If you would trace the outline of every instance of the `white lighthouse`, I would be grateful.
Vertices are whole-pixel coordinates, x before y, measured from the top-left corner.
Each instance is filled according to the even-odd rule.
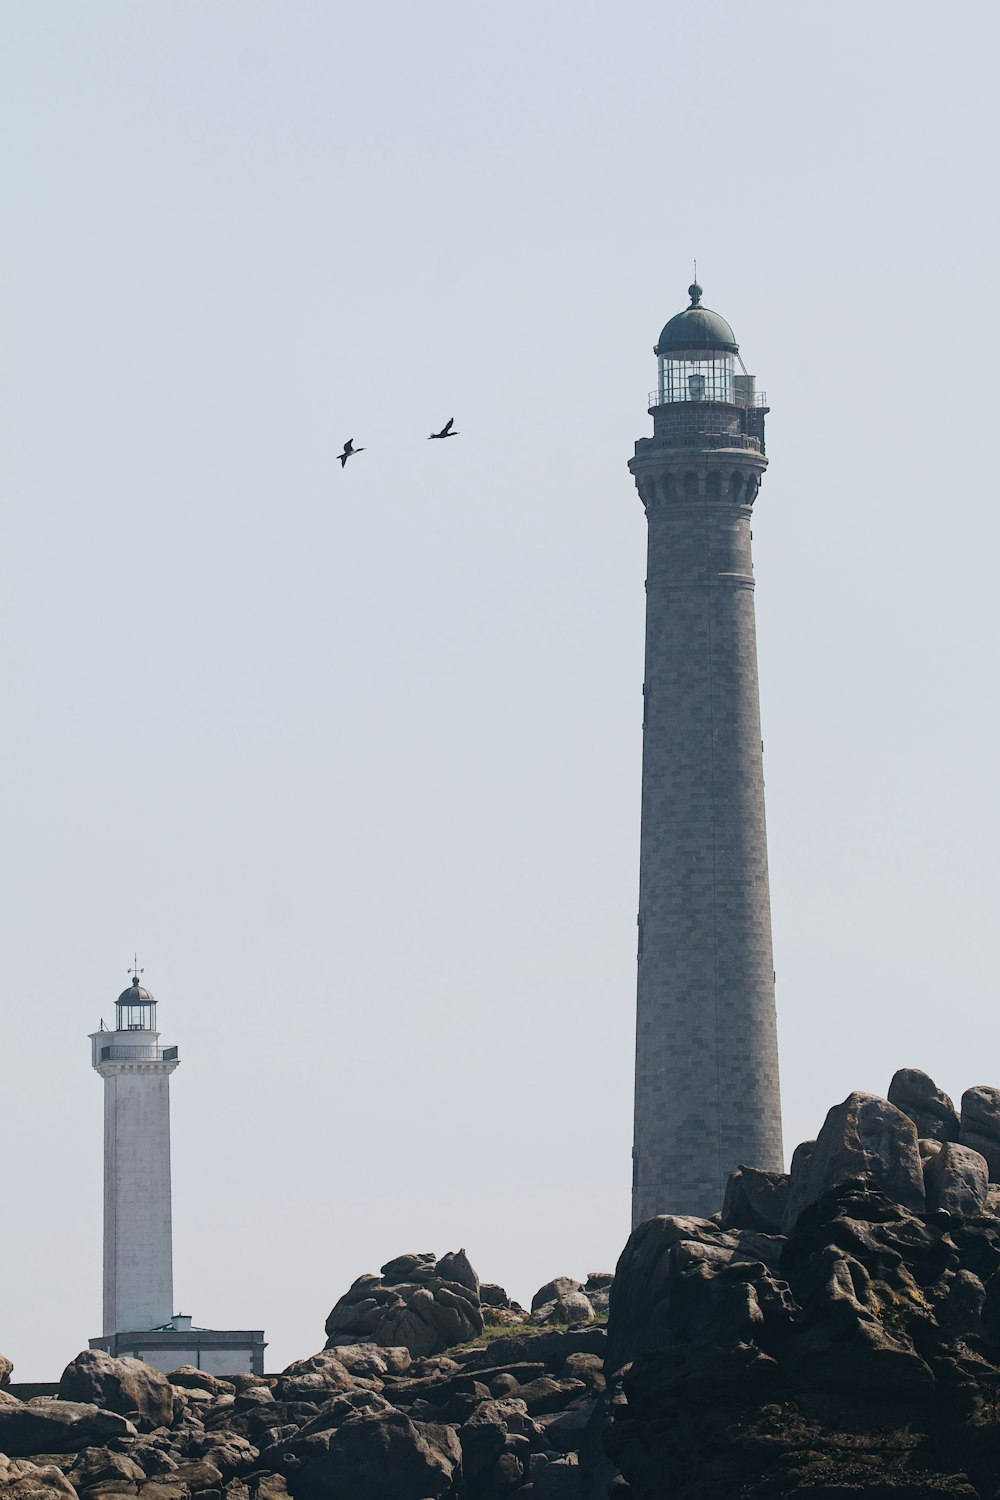
[[[161,1048],[156,1023],[156,1001],[134,972],[131,985],[117,999],[114,1031],[102,1029],[91,1035],[93,1066],[104,1080],[104,1234],[103,1333],[106,1337],[124,1330],[151,1330],[169,1323],[173,1310],[169,1079],[179,1063],[177,1047]]]
[[[91,1035],[93,1067],[104,1080],[104,1217],[103,1334],[89,1343],[112,1354],[138,1357],[167,1372],[187,1363],[221,1376],[242,1371],[263,1372],[264,1331],[195,1329],[189,1315],[173,1313],[169,1078],[179,1064],[178,1047],[161,1047],[153,994],[139,982],[140,969],[133,965],[131,985],[116,999],[114,1031],[102,1027]]]

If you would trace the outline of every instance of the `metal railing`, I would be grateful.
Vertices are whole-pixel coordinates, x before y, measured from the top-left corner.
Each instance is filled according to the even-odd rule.
[[[99,1053],[99,1061],[172,1061],[178,1059],[178,1049],[174,1047],[165,1048],[152,1044],[137,1044],[135,1045],[109,1045],[101,1047]]]
[[[696,400],[687,396],[680,398],[666,397],[657,389],[650,392],[648,398],[648,409],[668,405],[701,405],[722,404],[753,408],[767,407],[767,396],[765,391],[755,391],[749,401],[732,399],[728,401],[717,401],[716,398],[708,397]]]

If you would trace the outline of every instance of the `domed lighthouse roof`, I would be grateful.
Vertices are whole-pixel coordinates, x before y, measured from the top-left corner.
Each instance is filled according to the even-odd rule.
[[[138,1005],[155,1003],[152,993],[139,982],[138,976],[134,976],[131,985],[119,995],[116,1005]]]
[[[694,282],[688,290],[691,301],[689,307],[671,318],[664,327],[654,351],[658,356],[677,351],[717,350],[738,353],[738,346],[732,328],[720,314],[701,306],[702,288]]]

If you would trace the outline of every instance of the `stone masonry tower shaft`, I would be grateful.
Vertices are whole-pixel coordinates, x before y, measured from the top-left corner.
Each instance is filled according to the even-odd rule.
[[[659,1213],[710,1215],[720,1210],[728,1174],[739,1165],[780,1170],[783,1166],[750,528],[752,508],[764,470],[764,402],[741,363],[732,330],[722,317],[700,306],[701,288],[691,287],[691,306],[666,324],[657,346],[659,378],[650,402],[655,435],[639,441],[629,466],[647,514],[648,535],[633,1183],[633,1225]]]

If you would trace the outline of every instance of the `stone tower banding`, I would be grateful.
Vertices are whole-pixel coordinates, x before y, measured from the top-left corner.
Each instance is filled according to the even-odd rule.
[[[658,384],[649,401],[654,436],[638,440],[629,465],[646,512],[648,531],[633,1179],[633,1225],[661,1212],[709,1216],[721,1209],[727,1176],[739,1165],[779,1170],[783,1165],[750,526],[753,506],[767,462],[764,449],[765,400],[743,365],[732,329],[722,317],[701,305],[702,288],[692,284],[690,306],[667,322],[656,345]]]
[[[156,1023],[156,1003],[151,993],[139,982],[138,971],[116,1002],[115,1031],[100,1030],[91,1036],[93,1066],[104,1080],[104,1262],[103,1333],[111,1336],[123,1330],[150,1330],[168,1323],[173,1311],[169,1079],[178,1065],[178,1048],[161,1048]]]

